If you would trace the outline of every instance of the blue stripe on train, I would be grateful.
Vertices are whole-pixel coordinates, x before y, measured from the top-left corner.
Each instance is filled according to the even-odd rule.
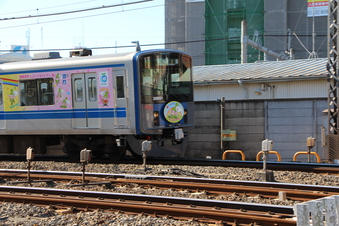
[[[121,118],[126,117],[126,108],[117,108],[115,109],[111,108],[109,109],[87,109],[87,113],[85,109],[63,110],[50,110],[28,111],[18,111],[0,112],[0,120],[17,120],[38,119],[56,119],[79,118],[112,118],[116,117]]]

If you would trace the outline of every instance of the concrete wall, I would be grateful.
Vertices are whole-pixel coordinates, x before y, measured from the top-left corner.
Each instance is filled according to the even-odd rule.
[[[279,152],[283,161],[292,161],[294,154],[299,151],[307,151],[306,140],[309,137],[315,137],[317,142],[316,146],[312,150],[320,155],[323,161],[324,154],[321,145],[321,128],[324,122],[322,111],[327,108],[327,100],[323,98],[316,99],[282,100],[258,100],[228,101],[223,104],[224,108],[224,129],[236,129],[236,141],[223,142],[223,149],[221,149],[220,142],[220,103],[211,101],[206,101],[196,102],[195,107],[195,129],[189,132],[189,142],[185,157],[194,158],[205,158],[210,155],[213,159],[221,159],[222,153],[226,150],[242,150],[245,154],[247,160],[255,160],[258,152],[261,151],[261,144],[263,140],[270,139],[274,141],[273,150]],[[227,154],[227,159],[241,159],[240,155],[236,153]],[[296,161],[307,162],[307,156],[303,155],[299,155]],[[269,155],[269,161],[276,161],[277,159],[275,155]],[[316,159],[312,157],[310,161],[315,162]]]
[[[194,65],[204,65],[205,63],[204,51],[205,47],[204,36],[205,31],[204,14],[204,6],[205,2],[201,1],[193,1],[171,0],[165,0],[165,36],[166,48],[179,50],[184,51],[192,55],[194,59],[193,62]]]
[[[185,1],[173,0],[165,0],[165,42],[171,44],[167,44],[166,45],[165,47],[171,49],[175,49],[183,51],[185,51],[185,46],[186,36],[185,38],[186,30],[186,5]],[[172,44],[170,43],[174,43],[176,44]]]
[[[204,11],[205,7],[204,6],[205,2],[191,2],[186,4],[186,17],[187,15],[186,22],[186,41],[187,41],[185,50],[192,55],[193,59],[193,65],[204,65],[205,63],[205,24]]]
[[[287,49],[287,37],[283,35],[287,35],[287,10],[288,0],[265,0],[264,5],[265,14],[264,18],[264,26],[265,30],[264,45],[265,47],[274,51],[279,54]],[[276,60],[272,57],[268,56],[268,60]]]
[[[312,36],[313,32],[313,21],[314,23],[314,31],[316,34],[314,51],[316,52],[318,57],[327,57],[327,32],[328,28],[327,21],[327,16],[314,17],[307,17],[307,0],[265,0],[265,11],[264,22],[265,31],[264,46],[272,50],[277,53],[281,53],[287,50],[288,44],[288,29],[290,29],[292,35],[291,38],[291,46],[293,49],[295,59],[302,59],[307,58],[311,55],[306,51],[304,47],[311,53],[313,49],[313,40]],[[272,57],[268,57],[269,60],[276,60]]]

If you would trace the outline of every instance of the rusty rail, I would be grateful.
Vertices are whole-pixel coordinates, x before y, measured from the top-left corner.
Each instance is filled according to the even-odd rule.
[[[39,204],[52,205],[62,203],[73,207],[85,209],[114,209],[116,210],[157,215],[164,215],[176,217],[188,217],[192,218],[216,220],[220,221],[231,222],[235,221],[240,224],[251,224],[256,223],[265,226],[282,225],[287,226],[296,225],[296,221],[292,219],[293,215],[284,213],[286,211],[291,212],[293,208],[270,205],[258,205],[242,203],[236,205],[232,202],[178,198],[154,196],[136,195],[102,192],[94,192],[70,190],[31,188],[23,187],[0,186],[0,200],[20,202],[27,202]]]
[[[99,184],[105,183],[107,185],[113,184],[117,186],[131,183],[146,187],[157,187],[163,189],[170,189],[170,188],[179,190],[186,189],[193,190],[197,192],[203,191],[207,194],[231,194],[235,192],[253,197],[259,195],[265,198],[277,198],[280,192],[285,192],[287,198],[297,201],[307,201],[330,196],[339,193],[339,188],[328,186],[316,186],[280,183],[266,183],[251,181],[241,181],[214,179],[197,178],[177,177],[152,176],[138,175],[110,174],[103,174],[89,173],[86,178],[92,184],[98,183]],[[54,172],[56,173],[45,171],[31,171],[31,178],[50,179],[64,181],[76,180],[81,181],[82,173],[70,172]],[[14,176],[18,178],[24,178],[26,172],[15,170],[11,173],[10,169],[4,172],[0,171],[0,177],[5,178],[11,178]],[[11,180],[7,182],[11,185]]]

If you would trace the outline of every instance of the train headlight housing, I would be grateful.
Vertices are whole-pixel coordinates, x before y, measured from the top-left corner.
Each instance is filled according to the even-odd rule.
[[[160,125],[159,116],[159,111],[154,111],[153,114],[154,126],[159,126]]]
[[[188,123],[188,118],[187,109],[184,109],[184,115],[183,120],[184,118],[184,123]]]

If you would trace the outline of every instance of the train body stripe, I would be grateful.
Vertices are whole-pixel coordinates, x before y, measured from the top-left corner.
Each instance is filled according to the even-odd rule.
[[[102,109],[96,108],[98,109],[85,109],[63,110],[50,110],[28,111],[15,111],[3,112],[5,111],[0,112],[0,120],[18,120],[39,119],[61,119],[84,118],[116,118],[114,117],[121,118],[126,117],[126,108],[116,108]]]

